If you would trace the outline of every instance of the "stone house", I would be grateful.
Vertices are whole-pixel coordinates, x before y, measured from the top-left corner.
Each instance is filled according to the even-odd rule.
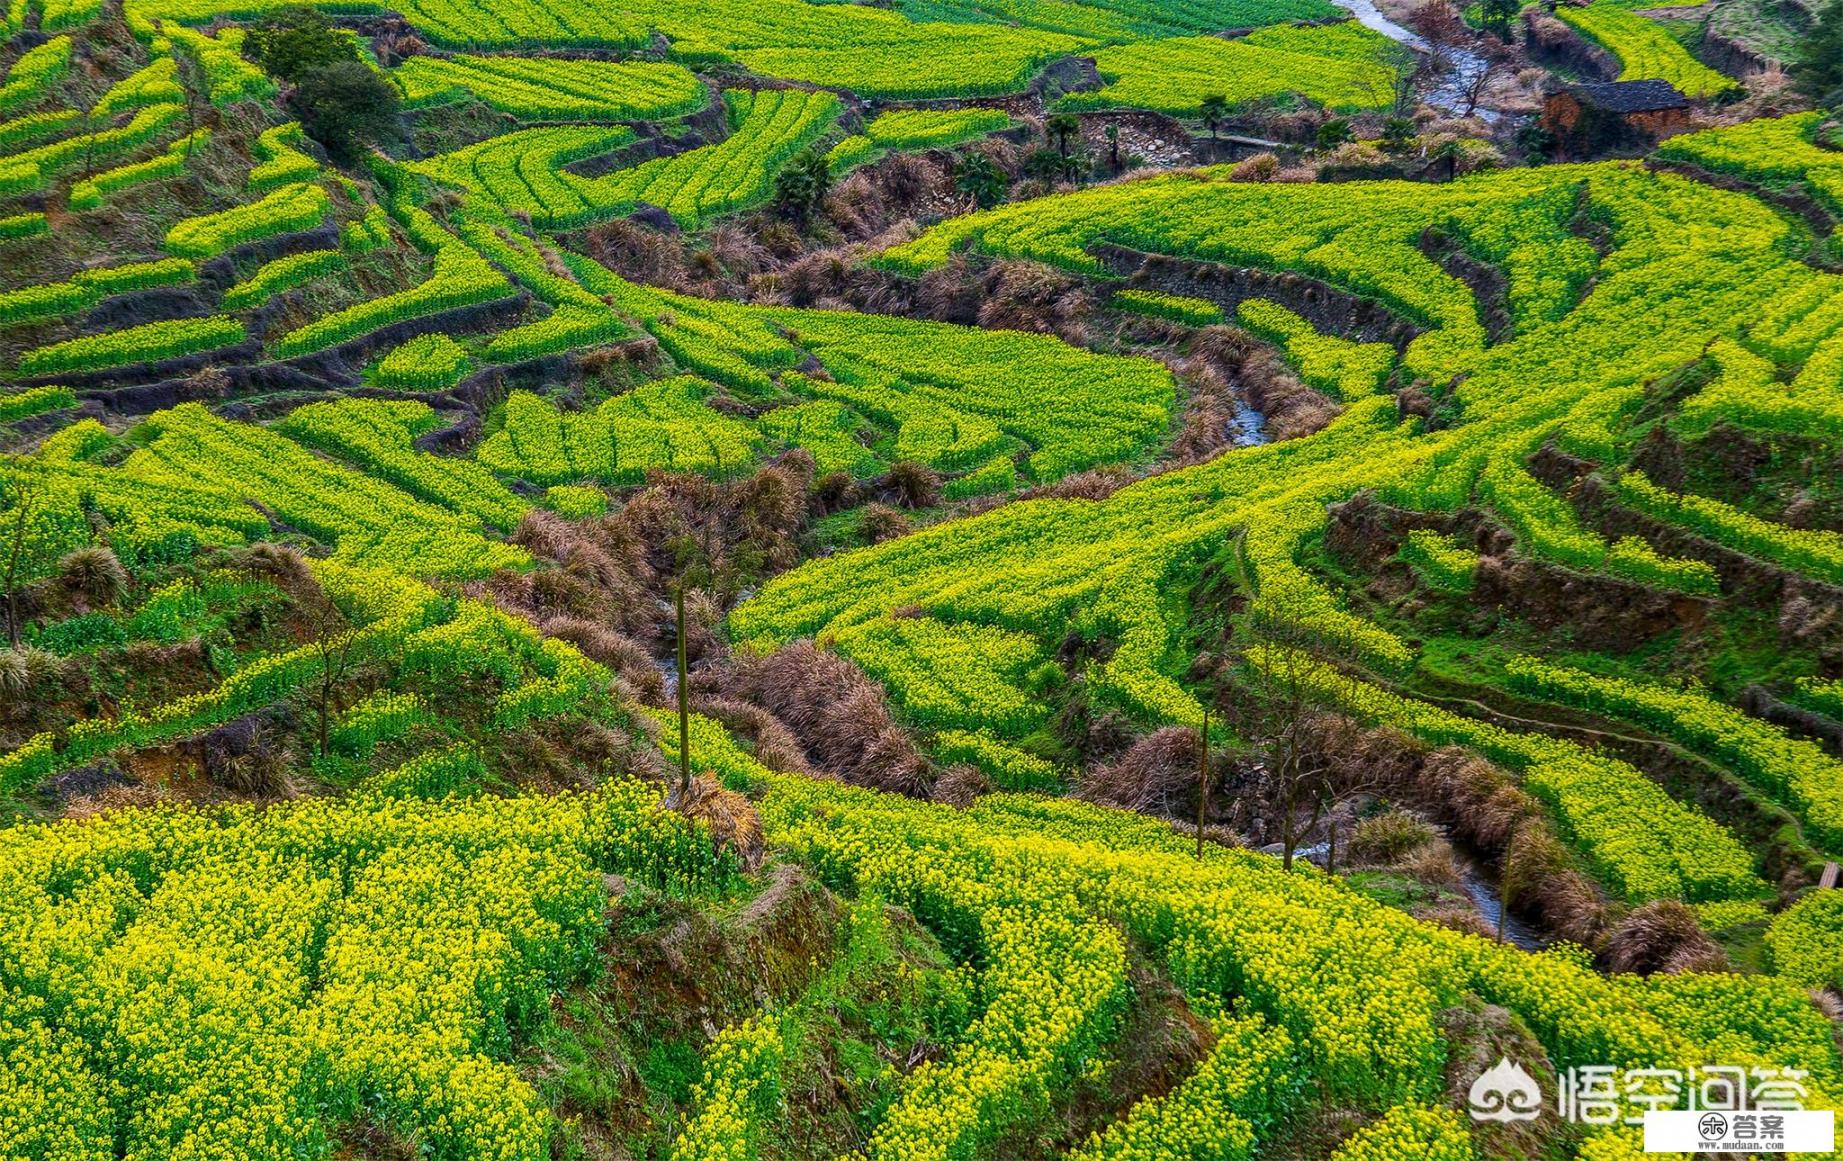
[[[1570,85],[1546,97],[1541,123],[1554,137],[1560,157],[1578,160],[1611,153],[1644,153],[1661,140],[1690,128],[1690,101],[1669,83],[1658,79]]]

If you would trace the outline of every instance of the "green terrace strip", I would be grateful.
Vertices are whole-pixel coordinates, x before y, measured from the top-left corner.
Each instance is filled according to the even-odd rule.
[[[544,503],[546,507],[567,519],[582,519],[606,514],[609,501],[607,493],[596,487],[577,485],[554,485],[545,490]]]
[[[1176,398],[1169,370],[1151,360],[1092,354],[1050,337],[844,312],[744,306],[672,294],[627,282],[597,264],[566,253],[563,257],[584,288],[640,322],[680,364],[745,396],[768,397],[782,389],[802,397],[839,403],[897,433],[889,458],[918,460],[945,471],[967,471],[1029,448],[1026,469],[1031,478],[1045,482],[1096,464],[1137,459],[1164,435]],[[764,424],[794,423],[818,456],[822,440],[837,459],[858,459],[820,424],[768,418]],[[809,355],[818,358],[832,378],[822,379],[791,371]]]
[[[64,28],[75,28],[91,23],[101,14],[102,0],[43,0],[41,8],[41,30],[52,31]]]
[[[45,214],[41,212],[29,212],[0,217],[0,240],[14,239],[41,235],[48,232],[48,224]]]
[[[705,402],[713,389],[706,382],[687,376],[647,384],[609,399],[592,411],[564,413],[530,392],[515,392],[507,399],[504,427],[481,443],[476,455],[487,467],[540,485],[592,480],[610,484],[635,484],[656,468],[700,472],[720,477],[739,473],[753,463],[763,444],[752,424],[710,409]]]
[[[1333,1155],[1334,1161],[1388,1161],[1408,1157],[1423,1158],[1427,1161],[1471,1161],[1477,1154],[1465,1124],[1453,1110],[1438,1107],[1405,1105],[1390,1110],[1384,1117],[1360,1130]]]
[[[1386,106],[1394,99],[1400,51],[1391,40],[1354,22],[1303,28],[1284,26],[1262,29],[1235,40],[1203,35],[1105,47],[1094,53],[1096,66],[1107,84],[1098,90],[1066,94],[1059,105],[1075,109],[1137,107],[1177,115],[1195,115],[1202,94],[1224,95],[1232,104],[1279,97],[1295,92],[1330,109],[1371,109]]]
[[[1717,760],[1778,801],[1792,808],[1806,824],[1813,842],[1833,852],[1843,852],[1843,765],[1813,742],[1792,738],[1781,730],[1692,689],[1679,689],[1602,676],[1548,664],[1531,657],[1518,657],[1507,665],[1511,688],[1526,695],[1560,703],[1644,727]]]
[[[1817,146],[1814,136],[1825,120],[1823,113],[1811,112],[1776,118],[1758,118],[1739,125],[1686,134],[1669,139],[1660,146],[1657,155],[1664,159],[1689,162],[1717,172],[1729,173],[1773,186],[1802,182],[1834,213],[1843,213],[1843,152]]]
[[[257,101],[273,96],[276,91],[275,83],[263,70],[245,59],[242,54],[244,30],[234,27],[225,28],[214,36],[168,21],[161,26],[161,36],[152,41],[157,52],[166,41],[169,49],[175,45],[198,60],[204,74],[209,98],[213,105],[220,107],[247,100]],[[129,17],[132,26],[140,11],[137,5]]]
[[[509,533],[529,507],[475,462],[415,452],[412,440],[443,422],[429,406],[419,402],[349,398],[312,404],[296,409],[276,425],[276,429],[304,444],[338,456],[371,475],[387,481],[422,499],[477,518],[483,523]]]
[[[0,116],[9,116],[47,96],[51,88],[58,83],[69,69],[73,44],[70,36],[57,36],[23,53],[7,72],[4,83],[0,85]]]
[[[228,288],[222,297],[221,304],[225,310],[238,311],[260,306],[276,294],[299,287],[311,281],[345,269],[347,262],[345,255],[337,249],[309,251],[283,257],[264,264],[247,279]]]
[[[1653,484],[1641,472],[1629,471],[1620,474],[1616,482],[1617,497],[1637,510],[1679,526],[1732,549],[1833,584],[1843,584],[1843,533],[1799,530],[1755,517],[1711,498],[1674,493]]]
[[[78,400],[68,388],[59,386],[44,386],[0,395],[0,423],[11,423],[40,414],[77,406]]]
[[[944,147],[1007,128],[1013,123],[1008,114],[999,109],[970,108],[954,110],[904,109],[885,112],[872,119],[864,133],[874,145],[887,149],[922,149]]]
[[[263,160],[251,170],[246,182],[251,192],[263,192],[293,183],[314,181],[320,173],[320,165],[300,148],[304,143],[304,136],[298,122],[289,122],[263,131],[256,141],[256,152]]]
[[[1684,403],[1672,425],[1691,436],[1704,436],[1719,423],[1728,423],[1762,432],[1829,437],[1843,436],[1843,398],[1835,388],[1843,379],[1843,339],[1833,336],[1819,345],[1788,384],[1779,376],[1772,360],[1752,353],[1734,342],[1723,340],[1712,343],[1706,357],[1715,379]]]
[[[1401,557],[1424,583],[1435,589],[1460,595],[1473,589],[1479,556],[1476,551],[1459,546],[1449,538],[1429,529],[1414,529],[1408,533],[1400,553]]]
[[[1825,680],[1814,678],[1799,679],[1791,696],[1794,701],[1827,715],[1843,720],[1843,680]]]
[[[482,255],[510,273],[535,296],[552,307],[551,313],[541,320],[499,332],[487,344],[483,355],[491,362],[512,362],[635,337],[627,323],[606,303],[558,270],[565,269],[554,251],[542,251],[532,241],[481,215],[470,215],[460,224],[460,235]]]
[[[1115,292],[1111,300],[1112,305],[1131,312],[1170,320],[1192,326],[1204,326],[1222,322],[1224,317],[1221,306],[1207,300],[1140,289],[1126,289]]]
[[[414,491],[313,455],[300,444],[262,427],[226,422],[193,403],[154,415],[143,426],[152,439],[119,469],[148,479],[202,477],[261,504],[287,523],[338,546],[334,558],[399,569],[415,575],[479,576],[529,562],[523,550],[483,537],[481,512],[495,512],[508,521],[503,497],[458,495],[480,480],[465,464],[410,450],[408,444],[417,422],[427,423],[415,405],[318,413],[311,422],[318,438],[417,486]],[[444,496],[442,501],[423,500],[418,493]],[[338,416],[351,417],[346,424],[328,422]]]
[[[986,95],[1022,91],[1041,68],[1061,56],[1104,43],[1335,17],[1342,11],[1323,0],[1212,0],[1175,9],[1134,0],[1065,4],[983,0],[911,0],[899,10],[787,0],[763,0],[743,11],[721,0],[635,0],[614,10],[575,0],[540,6],[529,3],[487,5],[474,0],[407,0],[397,9],[423,36],[452,49],[504,49],[533,44],[560,47],[642,49],[664,36],[672,59],[694,66],[731,62],[760,75],[845,88],[867,97],[903,99]],[[224,12],[213,0],[147,0],[130,4],[131,19],[205,24]],[[249,0],[237,10],[246,17],[280,5],[273,0]]]
[[[493,108],[528,121],[661,119],[695,112],[706,100],[705,90],[695,75],[678,64],[466,56],[443,58],[419,55],[410,58],[390,74],[403,93],[406,107],[417,109],[471,97]]]
[[[117,717],[99,717],[82,720],[60,735],[42,732],[0,759],[0,786],[11,792],[28,788],[52,773],[77,767],[120,747],[142,748],[182,738],[273,703],[316,678],[325,660],[319,648],[310,644],[285,652],[266,655],[238,670],[209,691]],[[346,645],[360,658],[403,651],[407,638],[430,625],[444,607],[431,589],[390,572],[348,569],[335,562],[317,562],[316,578],[371,613],[364,623],[349,630]]]
[[[1014,123],[1003,110],[970,108],[954,110],[900,109],[882,113],[872,120],[863,133],[844,138],[827,154],[834,174],[877,160],[891,150],[942,148],[1005,129]]]
[[[564,126],[519,131],[409,166],[411,170],[490,198],[501,210],[523,212],[541,229],[565,229],[626,213],[642,202],[662,207],[684,226],[695,227],[711,217],[767,200],[775,171],[793,155],[828,131],[843,108],[831,93],[772,89],[759,91],[731,90],[724,94],[734,131],[721,142],[653,160],[597,178],[583,178],[560,168],[571,162],[605,153],[632,140],[631,129]]]
[[[1808,895],[1776,918],[1766,936],[1766,945],[1776,972],[1809,987],[1843,987],[1843,892],[1819,891]]]
[[[335,559],[423,576],[478,577],[530,563],[522,549],[484,537],[479,512],[499,512],[493,494],[469,495],[450,508],[311,452],[306,447],[269,429],[221,420],[195,403],[153,415],[136,434],[144,442],[118,466],[106,466],[89,458],[112,443],[99,424],[87,420],[57,434],[36,457],[0,461],[9,479],[17,473],[45,488],[46,498],[27,525],[35,559],[49,570],[60,556],[89,541],[87,510],[101,511],[112,521],[111,541],[125,559],[156,562],[187,554],[202,544],[241,545],[270,531],[270,522],[251,502],[284,523],[336,546]],[[375,436],[344,435],[355,459],[371,454],[379,465],[434,496],[472,483],[467,464],[391,446],[391,439],[410,437],[381,424]]]
[[[1378,393],[1395,364],[1398,355],[1390,343],[1359,343],[1319,332],[1309,321],[1285,307],[1264,299],[1247,299],[1238,305],[1237,317],[1246,327],[1280,344],[1304,381],[1346,402]]]
[[[19,360],[17,373],[23,377],[74,372],[100,371],[145,363],[156,363],[238,345],[248,339],[243,323],[231,318],[220,316],[195,319],[166,320],[64,341],[28,351]]]
[[[1619,80],[1656,79],[1666,81],[1685,95],[1697,98],[1712,97],[1740,89],[1739,83],[1699,62],[1658,23],[1628,8],[1602,0],[1584,7],[1557,5],[1554,15],[1577,29],[1617,57],[1622,68]]]
[[[90,117],[108,117],[120,112],[161,104],[183,103],[187,96],[179,81],[177,61],[171,56],[160,56],[133,74],[112,86],[90,111]]]
[[[255,202],[184,220],[174,225],[166,234],[165,247],[173,255],[195,258],[210,258],[241,245],[281,235],[309,231],[321,225],[330,210],[330,200],[321,185],[306,183],[291,183],[276,189]]]
[[[40,191],[57,175],[71,168],[112,161],[117,157],[151,144],[183,119],[184,111],[181,105],[161,104],[137,111],[126,125],[72,137],[0,158],[0,196],[18,196]]]
[[[166,259],[83,271],[67,282],[28,287],[0,294],[0,323],[4,325],[68,317],[87,309],[109,296],[140,290],[191,283],[196,280],[196,270],[192,262],[182,259]]]
[[[0,122],[0,149],[10,153],[63,133],[78,125],[82,118],[81,112],[73,110],[61,110],[28,114]]]
[[[503,274],[409,199],[408,191],[398,191],[392,197],[392,212],[417,248],[434,257],[431,277],[415,287],[353,305],[320,318],[282,336],[275,346],[276,355],[287,358],[323,350],[361,337],[392,324],[510,297],[515,290]],[[373,230],[388,230],[380,224]]]
[[[902,676],[900,709],[907,720],[931,729],[983,730],[1002,737],[1020,737],[1040,725],[1049,712],[1041,700],[1025,696],[1017,687],[1026,673],[1048,659],[1033,636],[990,626],[967,632],[929,618],[902,617],[874,621],[841,634],[833,641],[838,650],[880,681]]]
[[[374,379],[378,386],[400,390],[437,391],[448,389],[459,383],[471,366],[471,359],[466,349],[447,334],[436,333],[414,338],[393,349],[377,364]]]
[[[145,161],[131,163],[110,169],[73,183],[69,195],[69,206],[74,211],[94,210],[101,207],[107,199],[128,189],[147,183],[181,177],[184,173],[194,151],[210,140],[210,131],[202,128],[175,141],[165,152]]]

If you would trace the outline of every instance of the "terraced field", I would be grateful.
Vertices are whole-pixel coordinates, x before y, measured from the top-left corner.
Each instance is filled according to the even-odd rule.
[[[1798,1083],[1805,1110],[1831,1111],[1842,1093],[1843,895],[1821,883],[1843,853],[1843,281],[1833,234],[1843,154],[1824,111],[1745,118],[1737,80],[1698,62],[1647,15],[1606,1],[1557,13],[1643,76],[1695,97],[1691,129],[1639,157],[1544,165],[1516,101],[1537,59],[1422,12],[1492,70],[1461,117],[1448,72],[1317,0],[903,0],[895,5],[509,2],[328,5],[327,20],[269,3],[13,4],[0,76],[0,898],[0,1158],[553,1158],[1638,1158],[1644,1111],[1683,1100],[1625,1087],[1604,1116],[1569,1115],[1560,1086],[1587,1071],[1636,1083],[1720,1067]],[[1508,1122],[1477,1107],[1501,1060],[1528,1071],[1542,1110]],[[328,125],[335,80],[390,114]]]

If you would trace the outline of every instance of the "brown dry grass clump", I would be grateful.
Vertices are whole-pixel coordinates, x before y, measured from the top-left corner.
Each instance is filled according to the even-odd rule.
[[[819,648],[809,641],[797,641],[763,658],[737,665],[735,684],[740,692],[769,711],[790,729],[814,763],[852,782],[920,797],[926,796],[934,780],[931,766],[894,718],[881,688],[845,657]]]
[[[1119,760],[1099,768],[1084,776],[1076,795],[1084,800],[1155,815],[1188,817],[1188,809],[1195,801],[1199,762],[1198,731],[1182,726],[1167,726],[1135,742]]]
[[[713,697],[700,699],[695,706],[696,711],[721,722],[724,727],[750,744],[755,758],[771,770],[811,776],[814,772],[799,740],[787,726],[764,708],[735,698]]]
[[[708,826],[713,843],[719,851],[729,851],[736,856],[743,869],[751,872],[760,868],[765,847],[760,817],[745,795],[727,789],[710,775],[699,775],[694,779],[688,797],[679,807],[687,817]]]
[[[1318,747],[1327,757],[1365,774],[1380,789],[1415,806],[1446,827],[1457,840],[1497,863],[1513,908],[1534,918],[1547,932],[1591,948],[1602,945],[1611,916],[1598,885],[1575,867],[1573,858],[1554,833],[1544,808],[1493,764],[1456,746],[1428,752],[1408,737],[1390,729],[1355,729],[1331,719],[1324,723]]]
[[[1609,971],[1641,974],[1728,971],[1729,965],[1725,953],[1702,929],[1693,910],[1677,900],[1658,900],[1634,909],[1609,933],[1599,959]]]
[[[962,763],[948,767],[936,781],[931,796],[933,801],[963,809],[971,806],[979,796],[988,792],[993,788],[989,778],[977,766]]]
[[[538,627],[544,635],[566,641],[575,646],[587,657],[615,671],[638,694],[649,701],[660,702],[665,696],[664,676],[646,647],[612,627],[566,615],[548,618]]]
[[[1342,412],[1339,405],[1298,380],[1275,351],[1244,331],[1228,326],[1211,326],[1199,330],[1184,367],[1197,375],[1205,365],[1214,366],[1252,406],[1265,416],[1268,433],[1278,441],[1316,433]]]

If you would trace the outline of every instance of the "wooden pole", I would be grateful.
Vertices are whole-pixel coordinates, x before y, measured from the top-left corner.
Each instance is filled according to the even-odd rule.
[[[676,639],[677,691],[679,727],[680,791],[679,799],[681,808],[687,804],[690,796],[691,784],[688,743],[688,692],[684,586],[682,580],[676,590],[676,614],[677,618]]]
[[[1208,710],[1205,706],[1200,733],[1199,785],[1198,790],[1199,799],[1196,832],[1196,858],[1200,861],[1203,855],[1204,829],[1207,809],[1209,765]]]

